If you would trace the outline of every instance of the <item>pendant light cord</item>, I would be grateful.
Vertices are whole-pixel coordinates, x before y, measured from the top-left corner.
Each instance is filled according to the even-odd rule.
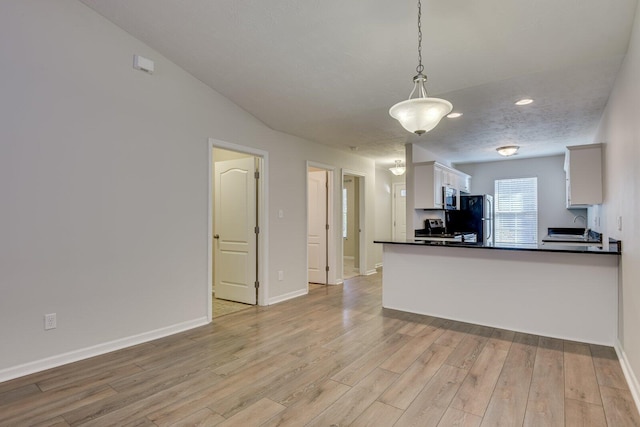
[[[416,70],[419,75],[423,73],[424,67],[422,64],[422,56],[421,52],[422,44],[421,18],[421,0],[418,0],[418,53],[419,63],[417,67],[416,66]]]

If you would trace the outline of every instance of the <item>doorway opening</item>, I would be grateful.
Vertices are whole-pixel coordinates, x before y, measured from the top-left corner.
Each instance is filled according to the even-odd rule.
[[[343,171],[342,188],[342,229],[343,251],[343,281],[356,276],[366,274],[363,258],[364,253],[363,246],[363,233],[362,233],[364,210],[364,176],[359,175],[352,173]]]
[[[227,314],[257,305],[264,300],[264,291],[261,287],[261,279],[264,275],[264,251],[265,241],[264,212],[265,208],[264,183],[265,157],[244,147],[210,139],[209,222],[209,277],[207,289],[208,313],[209,320]]]
[[[308,283],[329,285],[336,284],[335,253],[335,236],[336,232],[333,219],[333,169],[329,166],[308,162],[307,167],[307,259]]]
[[[392,239],[402,241],[406,240],[406,184],[398,182],[393,184],[392,217],[393,224],[392,233]]]

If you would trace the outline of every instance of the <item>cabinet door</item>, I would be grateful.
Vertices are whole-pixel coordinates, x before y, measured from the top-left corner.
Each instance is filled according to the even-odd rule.
[[[465,187],[464,191],[468,193],[471,193],[471,177],[469,176],[465,176],[464,183],[465,181]]]
[[[566,153],[565,168],[567,175],[567,207],[584,206],[593,205],[602,203],[602,193],[601,144],[592,144],[592,145],[569,147]]]
[[[442,186],[443,187],[445,179],[445,171],[441,168],[435,165],[434,169],[433,184],[433,189],[434,193],[433,202],[434,208],[442,208],[444,207]]]
[[[414,168],[414,209],[434,209],[434,194],[433,190],[434,186],[434,165],[416,165]]]
[[[451,171],[447,170],[442,170],[442,179],[441,183],[443,187],[444,186],[456,187],[456,174]]]

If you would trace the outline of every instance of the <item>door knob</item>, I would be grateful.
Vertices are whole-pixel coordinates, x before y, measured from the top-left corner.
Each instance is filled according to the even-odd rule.
[[[220,235],[219,237],[219,234],[216,234],[212,237],[215,239],[219,239]]]

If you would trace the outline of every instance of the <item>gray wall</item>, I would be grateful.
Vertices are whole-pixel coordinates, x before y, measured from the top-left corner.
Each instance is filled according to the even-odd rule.
[[[598,214],[601,218],[601,231],[606,236],[622,240],[622,253],[620,265],[619,344],[617,350],[623,357],[624,365],[635,380],[636,404],[640,406],[640,335],[637,330],[640,323],[640,223],[637,218],[640,211],[640,169],[639,165],[640,153],[640,106],[640,6],[636,10],[634,27],[626,57],[611,95],[596,138],[593,143],[605,143],[604,156],[604,201]],[[622,218],[622,229],[618,230],[618,217]]]
[[[307,160],[335,167],[337,176],[342,168],[365,174],[366,217],[364,226],[367,270],[374,270],[373,238],[375,227],[375,162],[272,130],[215,91],[76,0],[3,0],[0,4],[0,195],[3,204],[0,213],[0,380],[130,344],[150,336],[170,333],[206,321],[210,281],[207,271],[209,137],[268,152],[268,263],[263,285],[266,303],[306,293]],[[155,60],[156,70],[152,76],[131,68],[134,53]],[[58,329],[43,331],[43,314],[58,313]],[[340,199],[335,200],[333,215],[335,225],[340,223]],[[334,179],[334,194],[340,195],[340,179]],[[277,270],[285,270],[284,281],[277,280]],[[336,252],[335,266],[342,257],[341,249]],[[340,242],[339,227],[335,227],[336,241]]]
[[[547,235],[547,227],[583,227],[584,223],[582,219],[573,222],[575,215],[583,215],[586,219],[586,209],[566,209],[566,176],[563,168],[564,164],[564,155],[527,159],[511,159],[493,162],[460,164],[455,164],[455,168],[472,176],[471,188],[473,194],[494,194],[494,180],[499,179],[534,177],[538,177],[538,240]]]

